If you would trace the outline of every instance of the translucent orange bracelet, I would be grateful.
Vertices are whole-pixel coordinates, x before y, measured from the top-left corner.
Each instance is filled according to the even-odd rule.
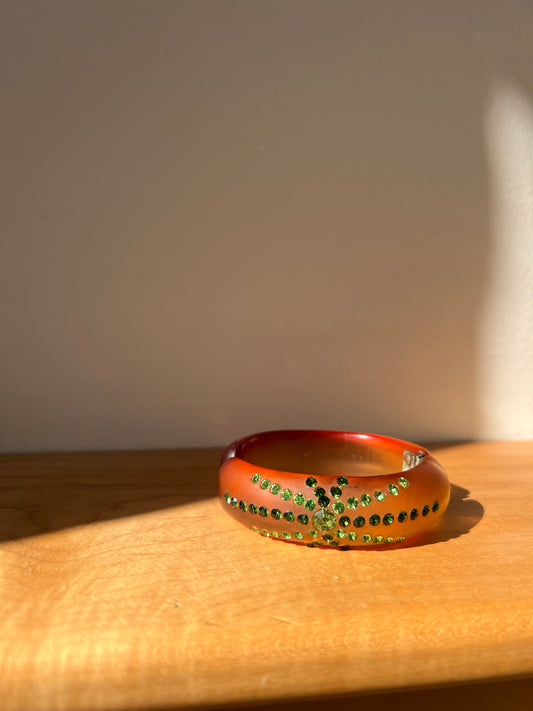
[[[255,434],[238,440],[229,445],[223,454],[219,474],[219,494],[223,505],[229,514],[253,531],[271,538],[314,546],[354,547],[402,543],[429,530],[439,521],[448,505],[450,493],[449,481],[442,467],[425,448],[409,442],[379,435],[331,431],[287,430]]]

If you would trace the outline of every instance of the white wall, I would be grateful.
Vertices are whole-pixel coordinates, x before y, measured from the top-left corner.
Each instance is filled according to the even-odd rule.
[[[416,440],[482,437],[533,437],[532,157],[533,153],[533,5],[528,2],[245,0],[115,0],[111,2],[14,0],[0,4],[1,137],[1,362],[0,447],[3,451],[96,448],[166,447],[221,444],[246,433],[272,428],[305,427],[375,431]]]

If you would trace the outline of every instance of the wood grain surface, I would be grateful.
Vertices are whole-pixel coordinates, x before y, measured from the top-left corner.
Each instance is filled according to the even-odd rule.
[[[533,673],[533,581],[532,558],[533,442],[434,445],[432,451],[447,469],[452,485],[452,501],[440,527],[424,541],[407,548],[341,551],[313,549],[260,537],[241,527],[225,513],[215,497],[219,450],[15,455],[0,456],[0,707],[6,711],[115,711],[165,709],[237,703],[249,704],[418,688],[425,686],[527,677]]]

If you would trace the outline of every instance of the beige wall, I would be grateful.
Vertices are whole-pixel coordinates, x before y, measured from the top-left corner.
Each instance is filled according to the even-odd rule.
[[[410,438],[533,437],[533,5],[529,2],[293,1],[10,1],[0,5],[2,301],[0,450],[156,447],[221,444],[245,433],[271,428],[304,427],[374,431]]]

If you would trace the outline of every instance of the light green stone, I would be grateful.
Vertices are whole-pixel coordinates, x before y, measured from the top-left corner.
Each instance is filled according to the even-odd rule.
[[[397,542],[403,542],[405,540],[405,536],[402,536],[397,538]]]
[[[360,501],[363,506],[368,506],[372,503],[372,499],[370,495],[366,494],[364,494],[360,497]]]
[[[374,537],[374,542],[379,543],[381,543],[382,542],[384,537],[381,535],[377,535],[379,536]]]
[[[369,534],[365,534],[361,536],[361,541],[365,543],[367,543],[372,542],[372,538]]]
[[[315,509],[316,505],[315,501],[311,499],[307,499],[304,506],[305,506],[305,509],[309,511],[313,511]]]
[[[281,492],[281,487],[278,483],[274,483],[270,488],[271,493],[275,495],[279,494],[280,490]]]
[[[305,501],[305,497],[302,493],[298,493],[294,495],[293,500],[295,504],[300,505],[304,505]]]
[[[333,511],[338,514],[342,514],[345,510],[345,506],[343,502],[339,501],[338,501],[333,504]]]
[[[379,490],[377,491],[376,491],[374,495],[376,500],[380,502],[384,501],[386,497],[386,496],[385,492]]]
[[[251,480],[253,484],[257,484],[261,479],[261,478],[260,474],[256,473],[257,474],[252,475]]]
[[[279,537],[279,533],[276,531],[272,531],[270,534],[270,536],[274,538],[278,538]]]
[[[301,532],[293,532],[293,538],[298,539],[296,540],[300,540],[304,537],[303,536]]]
[[[316,530],[309,530],[308,532],[308,536],[312,538],[316,538],[318,535]]]
[[[346,538],[353,541],[357,539],[357,533],[353,532],[349,532],[346,534]]]
[[[399,491],[398,487],[394,484],[389,484],[388,487],[387,487],[390,494],[396,496],[398,495]]]
[[[261,483],[260,485],[261,489],[265,490],[269,488],[271,484],[271,481],[268,479],[264,479]]]
[[[334,529],[336,525],[336,516],[332,511],[321,509],[314,514],[313,519],[313,524],[314,528],[320,531],[328,531]]]
[[[349,497],[347,500],[347,504],[348,508],[352,509],[356,509],[358,507],[359,503],[358,499],[355,497]]]
[[[392,537],[387,537],[385,540],[386,543],[389,544],[393,542],[394,540],[394,538]]]
[[[287,532],[282,532],[281,535],[285,540],[290,540],[291,538],[291,533]]]
[[[281,496],[280,494],[282,500],[287,501],[291,499],[292,497],[292,492],[290,489],[286,488],[281,492]]]
[[[337,538],[345,538],[346,534],[346,533],[344,530],[340,529],[338,531],[337,529],[335,536],[336,534]]]
[[[398,481],[401,487],[406,488],[407,488],[410,486],[410,482],[405,478],[404,477],[400,477]]]

